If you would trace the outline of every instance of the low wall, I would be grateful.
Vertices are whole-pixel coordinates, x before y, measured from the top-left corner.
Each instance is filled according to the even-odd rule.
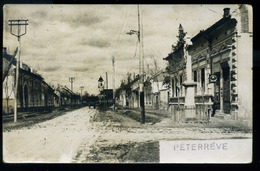
[[[185,114],[184,111],[185,113],[184,108],[184,104],[178,104],[180,105],[176,104],[170,104],[170,108],[172,121],[177,122],[183,122],[185,118],[184,119]]]
[[[210,121],[211,116],[212,112],[212,107],[213,103],[211,101],[211,96],[207,95],[203,96],[195,96],[196,115],[196,120],[199,121]],[[171,113],[172,120],[175,122],[184,122],[186,118],[185,117],[185,108],[184,106],[185,102],[185,98],[183,97],[172,97],[174,98],[170,98],[169,106]]]

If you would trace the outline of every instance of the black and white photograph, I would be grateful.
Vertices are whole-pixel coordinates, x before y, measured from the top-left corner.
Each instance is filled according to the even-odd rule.
[[[125,163],[251,163],[253,159],[253,30],[253,6],[246,4],[182,4],[116,4],[80,4],[4,4],[3,9],[2,86],[2,150],[4,163],[74,163],[78,164]]]

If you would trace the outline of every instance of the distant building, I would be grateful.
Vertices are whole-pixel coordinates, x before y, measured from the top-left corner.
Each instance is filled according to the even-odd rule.
[[[218,116],[229,117],[235,119],[241,119],[252,118],[252,23],[249,22],[252,12],[251,7],[247,5],[239,5],[237,9],[232,14],[232,16],[229,8],[225,8],[223,16],[221,19],[205,30],[202,30],[190,40],[194,44],[187,49],[192,58],[192,64],[193,80],[196,84],[194,92],[195,96],[196,112],[197,116],[204,115],[205,109],[212,105],[213,111],[213,115]],[[182,108],[185,101],[185,90],[182,83],[186,80],[186,67],[183,49],[183,43],[179,43],[179,46],[174,49],[165,59],[169,62],[167,69],[170,76],[170,96],[169,105],[176,109],[177,107]],[[180,26],[179,30],[184,29]]]
[[[113,89],[108,89],[108,85],[107,81],[106,84],[101,76],[100,76],[98,80],[98,85],[99,93],[98,95],[99,103],[103,105],[109,106],[113,105]]]
[[[169,89],[165,83],[164,85],[164,81],[165,73],[162,71],[161,71],[157,73],[152,77],[147,79],[144,85],[145,107],[156,109],[163,109],[167,110],[168,108],[168,103]]]
[[[101,96],[100,101],[100,102],[109,106],[112,106],[113,104],[113,89],[105,89],[101,91],[99,95],[100,98]]]
[[[80,103],[80,95],[78,94],[76,94],[67,87],[65,86],[59,85],[55,90],[55,94],[57,94],[57,97],[55,103],[55,107],[62,107],[69,106],[73,105],[73,106],[81,104]]]
[[[126,81],[121,83],[120,87],[116,90],[116,102],[119,106],[131,108],[135,108],[140,107],[139,100],[139,75],[136,76],[135,75],[133,79],[130,79],[130,78]]]
[[[167,86],[163,84],[164,72],[160,71],[151,78],[147,77],[145,82],[144,83],[144,100],[145,106],[146,108],[157,109],[168,109],[168,90]],[[116,94],[117,100],[117,104],[123,107],[132,108],[139,108],[140,106],[139,93],[139,75],[137,75],[137,76],[133,78],[121,83],[121,86],[117,89]]]
[[[105,86],[103,78],[100,76],[100,78],[98,80],[98,88],[100,92],[103,90],[104,90],[104,86]]]

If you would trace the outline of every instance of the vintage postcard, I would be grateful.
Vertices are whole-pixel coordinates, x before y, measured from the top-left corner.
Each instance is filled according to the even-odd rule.
[[[6,4],[3,8],[2,91],[3,163],[10,163],[248,163],[252,163],[252,79],[253,53],[252,44],[253,34],[252,30],[253,6],[240,4],[206,5],[80,5],[25,5]]]

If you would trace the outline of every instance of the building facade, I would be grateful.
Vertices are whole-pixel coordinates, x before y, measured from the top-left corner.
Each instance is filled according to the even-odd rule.
[[[144,102],[145,108],[154,109],[162,109],[167,110],[168,108],[168,96],[169,94],[168,87],[163,83],[164,73],[165,72],[161,71],[157,73],[151,78],[146,77],[145,79],[144,86]],[[126,82],[123,82],[116,92],[117,103],[119,106],[131,108],[139,108],[140,106],[139,93],[139,77],[138,75],[131,80],[130,79]]]
[[[144,85],[145,103],[145,107],[155,109],[161,109],[168,110],[168,102],[169,90],[167,86],[167,85],[164,84],[164,80],[165,74],[163,71],[160,71],[157,73],[152,77],[146,80],[145,84]]]
[[[58,86],[55,90],[56,97],[54,103],[55,107],[62,107],[71,106],[75,106],[80,104],[80,95],[78,94],[76,94],[67,87],[66,86],[58,85]]]
[[[129,108],[136,108],[140,107],[139,98],[139,75],[135,76],[131,80],[130,76],[127,81],[121,83],[120,87],[116,90],[116,102],[118,106]]]
[[[18,104],[17,102],[18,111],[23,112],[38,110],[47,109],[54,107],[54,103],[57,96],[54,92],[53,87],[49,86],[40,75],[32,71],[28,65],[22,63],[19,71],[18,92]],[[14,97],[15,81],[16,69],[15,71],[16,64],[16,60],[11,61],[12,55],[9,55],[4,49],[3,54],[3,68],[5,72],[8,68],[8,75],[4,78],[3,83],[3,105],[2,109],[3,113],[13,113],[14,109]],[[10,68],[7,67],[10,62]]]
[[[187,49],[187,53],[191,56],[192,62],[192,77],[194,82],[196,83],[194,87],[194,96],[196,107],[196,117],[199,118],[207,117],[209,112],[211,112],[210,116],[221,116],[234,119],[243,119],[252,118],[252,26],[250,22],[250,17],[252,18],[252,11],[251,6],[245,5],[239,5],[236,11],[232,13],[232,16],[229,8],[225,8],[223,16],[220,20],[205,30],[202,30],[191,39],[192,45]],[[184,82],[187,78],[186,60],[184,55],[185,51],[184,46],[185,42],[181,42],[177,48],[165,58],[169,63],[168,70],[171,78],[170,83],[170,100],[169,104],[173,106],[174,111],[177,105],[180,112],[185,102],[185,93]],[[181,24],[179,30],[184,33]]]

